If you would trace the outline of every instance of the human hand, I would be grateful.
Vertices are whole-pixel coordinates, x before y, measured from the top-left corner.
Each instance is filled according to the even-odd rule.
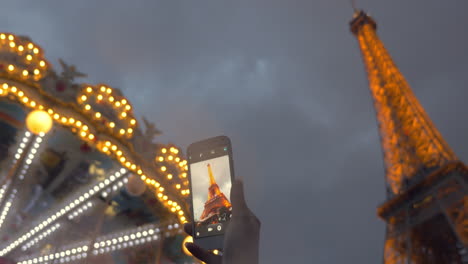
[[[200,247],[193,243],[186,243],[185,246],[196,258],[208,264],[257,264],[259,251],[259,236],[261,223],[248,207],[244,197],[243,183],[239,180],[234,180],[231,190],[232,216],[224,237],[224,247],[222,256],[213,254],[212,252]],[[187,234],[192,235],[192,223],[184,224],[184,229]]]

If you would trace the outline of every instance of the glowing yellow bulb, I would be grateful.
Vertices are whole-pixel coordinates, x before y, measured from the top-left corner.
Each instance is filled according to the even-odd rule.
[[[81,137],[86,137],[87,133],[84,131],[83,131],[80,133]]]
[[[161,162],[165,160],[164,159],[161,155],[159,158],[158,156],[158,160]]]
[[[114,122],[110,122],[109,125],[112,129],[113,128],[115,127],[115,123]]]
[[[132,164],[131,167],[132,170],[135,170],[136,169],[136,165],[134,164]]]
[[[118,150],[117,149],[117,146],[116,145],[112,145],[111,149],[114,151]]]
[[[103,152],[107,152],[108,151],[108,147],[104,146],[102,149]]]
[[[128,128],[127,131],[127,133],[132,134],[133,133],[133,129],[132,128]]]
[[[120,150],[119,149],[116,153],[117,156],[121,156],[122,155],[122,151]]]
[[[177,210],[173,207],[172,209],[171,207],[171,211],[174,212]]]
[[[21,100],[25,103],[26,103],[30,100],[26,97],[25,97]]]
[[[121,157],[120,159],[120,163],[121,161],[122,163],[126,161],[126,158],[125,157]]]
[[[179,211],[178,214],[181,216],[184,214],[183,211]]]
[[[170,181],[173,177],[172,174],[168,174],[167,177]]]
[[[137,174],[141,175],[142,174],[142,170],[140,168],[137,172]],[[140,176],[143,177],[147,177],[144,175]]]
[[[26,59],[30,61],[31,59],[32,61],[32,57],[29,53],[26,57]]]
[[[166,167],[164,166],[162,166],[161,169],[161,171],[164,171],[162,172],[166,171]]]
[[[120,131],[120,134],[124,135],[122,134],[125,134],[125,130],[124,129],[120,129],[119,133]]]
[[[91,140],[92,140],[96,137],[92,134],[89,134],[88,138]]]
[[[114,101],[114,97],[110,96],[112,97],[109,97],[109,102],[113,102]]]
[[[39,49],[38,48],[34,48],[33,51],[36,55],[37,54],[39,53]]]
[[[47,112],[39,110],[35,110],[28,114],[26,118],[26,125],[29,131],[33,132],[34,134],[47,133],[52,128],[53,124],[53,122],[50,116]]]
[[[34,47],[35,46],[31,43],[29,43],[28,46],[29,49],[33,49]]]
[[[41,60],[39,64],[42,68],[43,67],[45,66],[45,61]]]
[[[72,124],[76,121],[75,120],[74,118],[69,118],[69,123]]]
[[[106,141],[105,144],[105,145],[109,147],[110,145],[111,147],[111,142],[110,141]]]
[[[159,191],[162,192],[164,191],[164,187],[159,187]]]
[[[13,42],[10,42],[9,44],[11,48],[13,48],[17,45]]]
[[[215,249],[215,250],[212,251],[213,254],[218,255],[219,255],[219,251]]]
[[[60,116],[58,115],[60,114],[55,113],[57,114],[54,114],[53,118],[57,120],[58,120]]]
[[[5,34],[0,34],[0,39],[4,40],[6,38]]]
[[[120,107],[121,103],[120,102],[116,102],[115,105],[116,107]]]
[[[125,109],[128,110],[132,109],[131,108],[131,106],[130,105],[126,105]]]
[[[34,74],[37,75],[41,72],[37,69],[34,69]]]
[[[187,176],[187,172],[186,174],[185,172],[180,175],[184,178],[188,177]]]
[[[18,94],[19,97],[23,97],[24,96],[24,92],[23,91],[19,91]]]
[[[9,72],[10,71],[13,71],[14,70],[14,66],[10,64],[8,67]]]
[[[97,98],[98,100],[102,100],[103,98],[103,96],[102,95],[98,95]]]
[[[125,104],[123,105],[127,104],[127,100],[126,99],[122,99],[124,100],[121,100],[122,104]]]
[[[179,156],[178,158],[177,156],[175,159],[175,162],[179,162],[180,160]]]
[[[161,151],[162,153],[166,153],[167,151],[166,147],[165,149],[164,147]]]
[[[164,195],[163,198],[163,200],[167,200],[168,198],[168,196]]]
[[[184,223],[185,223],[186,219],[183,215],[181,218],[180,216],[180,220]]]
[[[151,184],[151,179],[147,178],[146,181],[147,184]],[[143,175],[142,178],[143,180]]]
[[[91,106],[87,104],[86,106],[85,104],[85,110],[90,110],[91,108]]]
[[[8,39],[12,41],[13,39],[14,41],[14,36],[13,35],[9,35],[8,38]]]
[[[136,124],[136,120],[134,119],[133,118],[130,122],[131,125],[135,125]]]
[[[106,87],[105,86],[101,86],[100,89],[101,92],[105,92],[106,91]]]
[[[127,115],[127,113],[126,112],[122,112],[121,115],[122,117],[126,117]]]
[[[36,106],[36,102],[35,101],[31,101],[30,104],[31,107],[35,107]]]
[[[84,125],[82,128],[82,130],[87,131],[88,130],[88,126]]]
[[[176,184],[176,188],[179,189],[181,188],[181,185],[180,184]]]
[[[87,100],[87,96],[86,95],[82,95],[81,98],[82,101],[86,101]]]
[[[173,160],[173,156],[169,155],[171,156],[168,156],[168,160],[171,161]]]
[[[22,76],[27,76],[28,75],[28,71],[27,70],[23,70],[22,74],[24,75]]]
[[[157,195],[160,199],[163,195],[162,193],[158,193]]]
[[[101,118],[101,113],[100,112],[96,112],[95,115],[96,118]]]
[[[131,165],[131,163],[127,161],[125,165],[126,167],[130,167]]]
[[[112,89],[111,88],[107,88],[106,92],[108,93],[106,94],[111,94],[112,93]]]
[[[182,195],[185,195],[185,190],[183,190],[181,191]]]
[[[62,117],[61,120],[62,123],[66,123],[68,121],[66,117]]]
[[[11,89],[12,92],[15,93],[17,92],[17,89],[14,85]]]
[[[87,93],[91,93],[93,91],[92,87],[87,87],[86,91]]]
[[[76,124],[77,127],[81,127],[82,123],[81,121],[77,121]]]
[[[18,50],[21,51],[25,50],[24,49],[24,48],[21,44],[19,47],[18,45]]]

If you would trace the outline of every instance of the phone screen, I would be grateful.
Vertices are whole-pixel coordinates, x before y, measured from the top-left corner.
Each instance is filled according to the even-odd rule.
[[[204,151],[189,154],[189,161],[192,190],[192,201],[195,226],[194,233],[194,237],[197,238],[224,234],[232,214],[232,207],[230,199],[231,184],[231,173],[229,152],[225,145]]]

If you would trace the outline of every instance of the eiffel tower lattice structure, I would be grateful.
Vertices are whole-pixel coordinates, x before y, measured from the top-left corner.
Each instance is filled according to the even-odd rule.
[[[378,208],[378,215],[387,222],[383,261],[386,264],[407,264],[412,263],[431,264],[468,263],[468,168],[456,156],[433,124],[421,105],[416,98],[404,77],[395,64],[376,32],[377,25],[374,19],[364,12],[357,9],[350,24],[351,31],[357,38],[366,70],[376,113],[385,167],[385,177],[387,192],[387,201]]]

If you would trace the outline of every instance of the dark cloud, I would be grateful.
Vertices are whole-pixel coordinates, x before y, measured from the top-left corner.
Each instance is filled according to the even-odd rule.
[[[146,116],[163,130],[162,142],[171,141],[185,147],[192,141],[219,134],[228,134],[234,142],[236,173],[244,178],[249,202],[262,221],[262,259],[264,263],[376,263],[382,260],[384,223],[376,217],[375,207],[384,200],[383,165],[372,103],[357,43],[347,27],[352,14],[348,1],[325,0],[317,1],[142,1],[81,1],[67,2],[50,0],[4,4],[0,22],[6,30],[30,36],[46,50],[47,57],[54,61],[60,56],[77,65],[80,70],[89,73],[89,82],[103,82],[122,89],[134,104],[137,114]],[[385,3],[367,0],[357,2],[372,14],[379,24],[379,33],[425,108],[449,143],[462,160],[468,161],[467,89],[468,54],[464,51],[468,44],[465,29],[468,22],[466,1],[409,1],[399,0]]]

